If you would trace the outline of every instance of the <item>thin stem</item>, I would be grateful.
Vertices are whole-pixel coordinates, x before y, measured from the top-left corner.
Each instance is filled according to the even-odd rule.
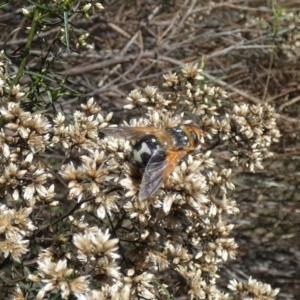
[[[23,75],[25,67],[27,62],[34,36],[35,36],[36,30],[37,25],[39,20],[39,11],[36,6],[35,8],[34,15],[32,21],[31,27],[29,33],[26,45],[25,46],[23,58],[18,69],[18,71],[14,80],[13,84],[16,85],[18,84],[19,80]]]

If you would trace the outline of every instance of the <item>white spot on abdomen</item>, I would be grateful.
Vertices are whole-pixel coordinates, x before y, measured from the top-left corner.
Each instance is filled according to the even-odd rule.
[[[151,151],[149,147],[146,142],[143,142],[141,145],[140,149],[139,150],[135,149],[133,152],[133,159],[138,162],[141,163],[143,163],[142,156],[143,152],[144,153],[151,155]]]

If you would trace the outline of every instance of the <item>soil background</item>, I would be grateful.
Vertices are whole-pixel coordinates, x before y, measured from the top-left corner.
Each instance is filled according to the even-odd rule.
[[[278,122],[282,135],[281,141],[273,147],[274,157],[265,162],[265,169],[253,174],[240,170],[235,175],[236,190],[231,196],[237,200],[241,213],[230,221],[236,224],[233,234],[239,246],[237,259],[221,266],[219,283],[225,287],[230,279],[246,280],[250,276],[281,289],[278,299],[300,299],[300,253],[299,249],[300,197],[299,185],[300,173],[300,151],[299,118],[300,104],[300,0],[284,1],[269,1],[255,0],[247,1],[229,0],[219,1],[173,0],[166,1],[137,0],[133,1],[103,1],[104,10],[100,13],[92,14],[89,19],[75,18],[71,21],[90,33],[87,42],[94,46],[89,52],[71,48],[70,52],[62,42],[56,40],[57,33],[61,28],[56,27],[40,35],[34,42],[27,70],[39,72],[46,67],[54,79],[63,78],[72,89],[81,93],[80,99],[72,92],[59,103],[64,110],[71,113],[92,95],[105,111],[114,111],[113,123],[118,123],[143,114],[139,109],[128,111],[123,109],[128,93],[135,88],[140,89],[152,84],[162,88],[162,74],[177,71],[187,63],[204,64],[204,73],[207,79],[228,91],[228,101],[235,103],[271,103],[279,114]],[[22,13],[20,1],[14,1],[5,6],[0,15],[1,30],[0,47],[17,67],[26,43],[28,22]],[[52,64],[48,49],[63,62]],[[31,84],[31,76],[22,76],[20,84]]]

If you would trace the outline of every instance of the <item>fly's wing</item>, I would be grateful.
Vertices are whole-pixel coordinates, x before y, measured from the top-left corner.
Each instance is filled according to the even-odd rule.
[[[185,152],[181,151],[172,151],[167,154],[163,148],[159,148],[154,152],[147,165],[143,176],[138,197],[141,200],[147,199],[156,192],[164,181],[168,176],[174,169],[180,159],[184,156]]]
[[[140,200],[143,200],[148,198],[157,191],[163,182],[163,175],[164,171],[166,168],[166,153],[164,149],[163,148],[159,148],[154,152],[147,165],[144,172],[140,188],[139,194],[138,196]]]
[[[164,172],[163,176],[164,176],[163,180],[165,181],[172,172],[174,169],[178,164],[180,160],[186,153],[185,151],[173,151],[169,153],[166,158],[167,166]]]
[[[162,134],[166,131],[152,127],[107,127],[101,130],[104,134],[114,136],[118,138],[123,138],[129,140],[137,140],[145,136],[146,135],[151,135]]]

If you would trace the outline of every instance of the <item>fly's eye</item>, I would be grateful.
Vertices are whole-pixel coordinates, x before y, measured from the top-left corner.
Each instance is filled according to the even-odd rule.
[[[190,133],[196,145],[197,144],[198,144],[199,141],[197,133],[195,131],[191,131]]]

